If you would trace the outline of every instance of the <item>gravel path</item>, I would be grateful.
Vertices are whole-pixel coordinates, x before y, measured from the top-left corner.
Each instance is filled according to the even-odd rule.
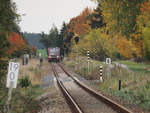
[[[64,99],[62,93],[57,90],[56,89],[55,85],[54,87],[49,88],[49,91],[48,92],[43,94],[42,96],[38,98],[40,103],[41,109],[42,107],[41,111],[37,112],[40,113],[71,113],[71,112],[65,100]]]
[[[45,93],[44,93],[40,96],[36,99],[39,100],[40,105],[41,109],[38,113],[71,113],[71,111],[63,96],[63,95],[59,89],[56,82],[55,78],[53,74],[53,72],[50,65],[51,64],[47,65],[48,67],[49,65],[49,69],[47,69],[47,74],[44,76],[43,76],[41,84],[41,86],[45,91]]]

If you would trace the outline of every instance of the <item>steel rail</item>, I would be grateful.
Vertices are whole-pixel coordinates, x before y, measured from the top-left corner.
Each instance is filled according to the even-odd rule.
[[[52,64],[51,63],[52,69],[53,71],[57,81],[57,83],[61,90],[64,96],[65,97],[70,108],[73,113],[84,113],[82,109],[80,107],[75,100],[66,89],[63,84],[59,78],[59,77],[54,65]]]
[[[74,77],[64,69],[64,67],[60,64],[58,64],[59,68],[60,66],[62,70],[69,76],[73,79],[75,83],[76,83],[86,91],[88,92],[98,99],[102,101],[113,108],[115,110],[120,113],[134,113],[132,112],[126,108],[121,105],[120,105],[112,100],[101,94],[90,88],[84,84],[79,81],[79,80]]]

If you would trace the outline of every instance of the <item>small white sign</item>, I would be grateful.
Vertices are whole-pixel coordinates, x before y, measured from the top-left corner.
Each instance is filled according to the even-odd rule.
[[[106,58],[106,64],[111,64],[111,58]]]
[[[39,57],[41,57],[41,55],[43,54],[39,53]]]
[[[7,80],[7,85],[5,85],[9,88],[10,87],[10,83],[13,82],[13,87],[11,88],[16,88],[17,86],[18,75],[19,69],[19,63],[11,62],[9,62],[9,66]]]

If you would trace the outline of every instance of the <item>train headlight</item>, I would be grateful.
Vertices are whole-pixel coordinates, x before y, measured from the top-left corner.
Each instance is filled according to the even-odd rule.
[[[56,57],[59,58],[59,56]]]
[[[51,56],[47,57],[50,58],[51,58]]]

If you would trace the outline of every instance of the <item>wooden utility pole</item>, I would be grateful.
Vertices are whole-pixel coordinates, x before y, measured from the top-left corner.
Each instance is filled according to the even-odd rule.
[[[7,104],[8,113],[11,113],[11,100],[13,88],[14,83],[13,85],[13,80],[12,82],[11,80],[10,85],[8,93],[8,97]]]

